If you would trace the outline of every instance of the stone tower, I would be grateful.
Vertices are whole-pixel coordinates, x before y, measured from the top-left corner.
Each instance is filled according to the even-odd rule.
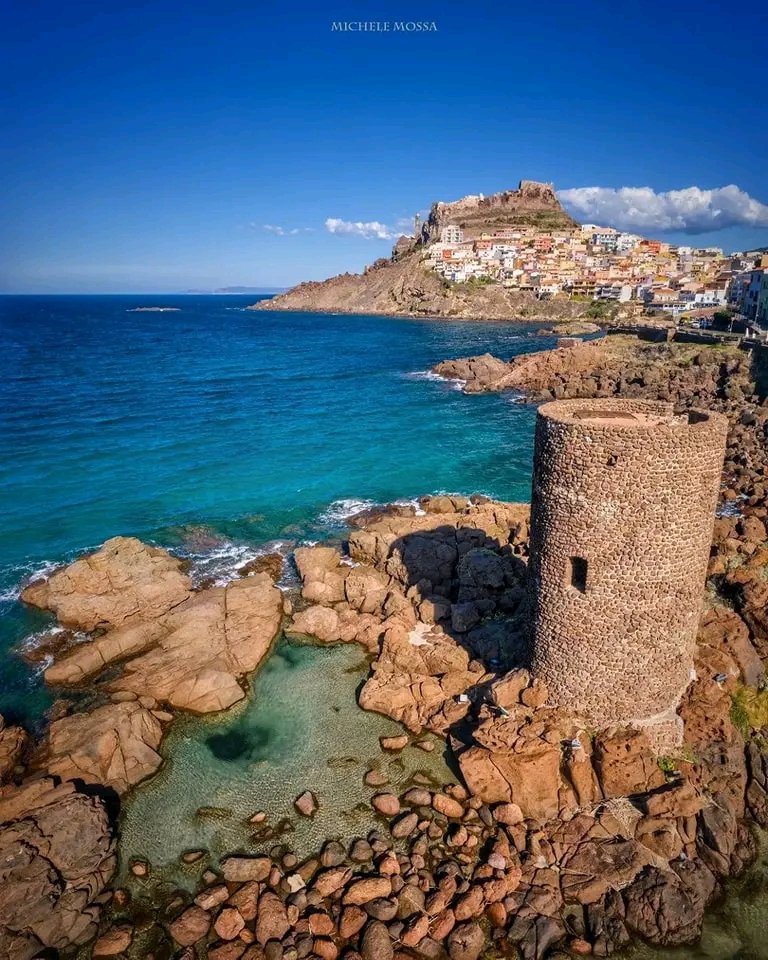
[[[549,687],[550,701],[599,725],[626,724],[643,727],[659,749],[678,741],[681,725],[675,710],[690,680],[728,424],[722,415],[697,410],[675,417],[671,403],[637,400],[592,399],[544,403],[537,416],[532,502],[530,579],[533,619],[533,670]]]

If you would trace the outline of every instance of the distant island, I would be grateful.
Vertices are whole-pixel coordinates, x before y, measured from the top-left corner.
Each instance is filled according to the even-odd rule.
[[[168,306],[164,307],[158,306],[150,306],[148,307],[138,307],[129,309],[127,312],[179,312],[182,308]]]

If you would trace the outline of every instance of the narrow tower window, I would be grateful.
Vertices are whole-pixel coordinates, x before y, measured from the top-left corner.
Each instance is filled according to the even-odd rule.
[[[566,584],[581,593],[585,593],[587,586],[587,572],[588,568],[587,559],[580,557],[570,557],[567,562],[566,575]]]

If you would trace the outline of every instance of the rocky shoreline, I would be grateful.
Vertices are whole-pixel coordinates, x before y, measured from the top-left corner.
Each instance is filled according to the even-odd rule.
[[[90,956],[169,957],[258,960],[436,958],[474,960],[491,945],[533,958],[610,954],[636,936],[665,946],[694,941],[706,907],[754,855],[750,820],[768,827],[768,720],[763,661],[768,656],[766,507],[768,408],[754,393],[749,357],[732,349],[611,339],[518,358],[510,364],[482,357],[440,365],[435,372],[467,381],[466,391],[514,389],[535,400],[576,396],[654,397],[719,410],[730,418],[722,514],[715,527],[707,603],[700,625],[696,672],[680,710],[686,738],[678,755],[657,759],[642,733],[626,729],[598,730],[547,705],[547,691],[527,673],[525,588],[529,507],[474,497],[423,497],[419,510],[401,505],[360,514],[346,544],[298,548],[293,557],[301,579],[300,596],[280,593],[274,563],[226,586],[194,590],[180,562],[165,551],[121,537],[24,592],[25,602],[53,611],[64,628],[89,633],[87,642],[64,642],[46,676],[49,683],[97,692],[90,713],[61,712],[41,744],[33,745],[19,728],[0,728],[0,907],[0,958],[33,959],[44,946],[65,952],[94,940]],[[159,744],[176,711],[221,711],[246,696],[247,678],[263,660],[279,631],[318,643],[359,642],[374,658],[358,703],[399,721],[408,732],[381,745],[387,751],[423,746],[424,731],[444,737],[464,783],[441,786],[416,782],[396,795],[377,769],[368,771],[372,832],[346,848],[332,839],[303,863],[284,845],[235,852],[207,871],[194,895],[176,889],[137,915],[128,890],[108,888],[115,866],[114,809],[117,798],[160,767]],[[296,816],[311,816],[317,802],[308,773],[307,796],[297,797]]]
[[[480,322],[485,321],[508,321],[538,323],[571,320],[587,316],[591,303],[572,300],[542,300],[530,293],[509,289],[499,284],[485,284],[481,285],[446,282],[422,264],[420,252],[411,252],[397,259],[380,259],[360,274],[347,273],[321,281],[306,281],[286,292],[248,307],[254,311],[287,311],[373,315],[430,319],[449,319]],[[622,316],[632,317],[638,312],[633,305],[622,310]]]

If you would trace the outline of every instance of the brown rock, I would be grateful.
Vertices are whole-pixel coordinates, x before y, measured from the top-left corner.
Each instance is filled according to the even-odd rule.
[[[305,791],[295,799],[294,806],[301,815],[307,817],[313,817],[318,808],[318,801],[314,794],[310,791]]]
[[[15,726],[6,727],[0,714],[0,786],[10,779],[29,742],[29,737],[21,727]]]
[[[285,562],[283,556],[278,553],[270,553],[258,556],[248,562],[238,569],[238,575],[242,577],[264,572],[268,574],[273,581],[279,580],[282,575]]]
[[[365,785],[373,787],[378,787],[386,785],[389,781],[387,774],[380,770],[376,769],[369,769],[364,776],[364,781]]]
[[[225,907],[219,914],[214,924],[214,928],[218,936],[223,940],[233,940],[238,936],[245,926],[245,921],[237,909],[233,907]]]
[[[391,824],[390,829],[393,837],[400,839],[407,837],[417,828],[419,819],[416,813],[411,812],[403,814],[399,817]]]
[[[644,733],[630,729],[613,729],[600,734],[595,741],[593,755],[595,769],[605,798],[623,797],[646,792],[664,784],[664,776],[657,763],[649,742]]]
[[[265,856],[250,857],[240,855],[225,857],[221,862],[221,871],[224,878],[227,882],[238,883],[249,881],[265,881],[269,875],[272,865],[270,859]]]
[[[340,866],[319,871],[315,876],[312,883],[313,890],[321,897],[324,898],[331,896],[345,886],[352,875],[352,871],[349,867]]]
[[[119,924],[107,930],[97,939],[92,948],[92,957],[111,957],[125,952],[130,946],[133,939],[133,927],[129,924]]]
[[[217,884],[202,890],[194,899],[195,904],[208,912],[213,911],[219,906],[227,901],[229,894],[228,887],[224,884]]]
[[[190,906],[179,917],[170,924],[169,930],[175,942],[182,946],[190,946],[198,942],[207,935],[211,925],[211,919],[210,914],[198,906]]]
[[[392,890],[391,883],[388,879],[379,877],[368,877],[354,881],[347,887],[343,899],[344,905],[363,905],[377,898],[388,898]]]
[[[383,736],[378,739],[383,750],[392,751],[398,751],[403,749],[408,745],[409,741],[408,735],[399,735],[395,736]]]
[[[50,778],[25,781],[20,787],[6,787],[0,798],[0,955],[14,960],[29,960],[43,951],[60,951],[85,943],[97,934],[102,891],[113,875],[116,860],[112,833],[106,811],[100,799],[77,792],[72,784],[54,785]]]
[[[325,643],[341,643],[341,623],[338,612],[334,608],[318,605],[313,605],[295,614],[292,622],[285,632],[290,636],[309,636]]]
[[[350,939],[356,936],[368,920],[368,916],[362,908],[357,906],[347,906],[342,912],[339,923],[339,933],[342,938],[346,939]]]
[[[432,796],[432,806],[438,812],[449,818],[461,818],[464,813],[464,809],[461,803],[445,794],[437,792]]]
[[[518,805],[514,803],[501,803],[494,806],[492,813],[493,817],[496,821],[505,825],[512,826],[522,822],[524,818],[522,811]]]
[[[366,927],[360,942],[360,952],[363,960],[393,960],[394,950],[387,928],[381,921],[371,920]]]
[[[281,940],[290,929],[290,925],[285,906],[278,896],[267,890],[259,899],[255,931],[257,942],[263,946],[272,940]]]
[[[316,937],[314,941],[314,953],[323,960],[335,960],[339,953],[339,949],[332,940],[325,937]]]
[[[244,942],[238,940],[215,945],[208,947],[207,954],[208,960],[241,960],[245,953],[247,946]]]
[[[73,714],[51,724],[43,761],[48,771],[64,780],[82,779],[85,783],[99,783],[113,788],[120,794],[155,773],[162,763],[162,759],[157,751],[163,735],[162,725],[153,713],[135,701],[105,705],[89,713]]]
[[[167,617],[164,622],[167,632],[156,647],[127,663],[123,676],[110,685],[117,690],[129,690],[191,712],[204,713],[225,709],[244,698],[245,691],[238,681],[257,668],[268,652],[282,622],[282,595],[267,573],[262,573],[197,594]]]
[[[448,954],[451,960],[477,960],[483,948],[485,940],[482,929],[476,921],[457,925],[448,938]]]
[[[398,799],[394,794],[388,793],[375,794],[371,801],[372,806],[380,813],[386,816],[392,817],[397,815],[400,811],[400,803]]]
[[[184,601],[190,594],[190,580],[181,571],[181,562],[162,549],[148,546],[133,538],[117,537],[107,541],[98,551],[55,572],[44,582],[31,585],[22,592],[23,602],[54,612],[62,625],[75,629],[88,631],[105,627],[117,627],[127,623],[156,620]]]

